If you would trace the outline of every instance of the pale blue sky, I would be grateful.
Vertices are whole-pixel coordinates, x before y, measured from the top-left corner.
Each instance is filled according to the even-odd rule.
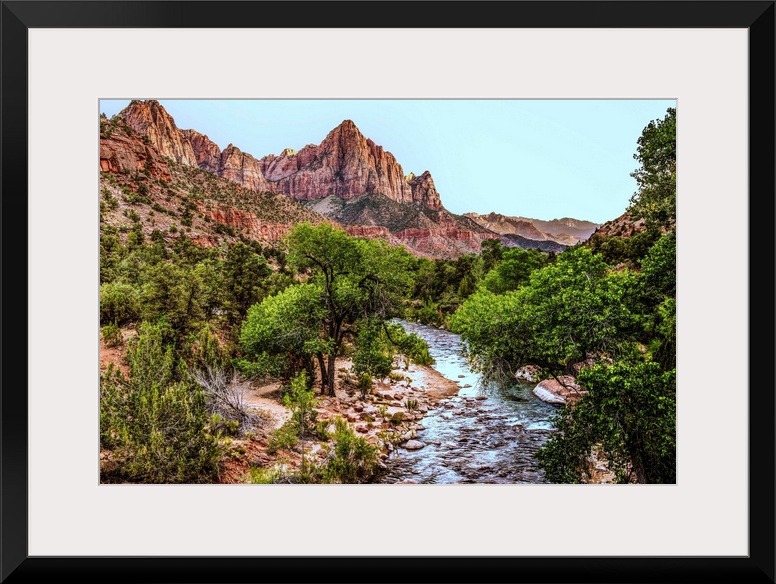
[[[246,100],[159,100],[181,129],[194,129],[208,136],[223,149],[230,143],[258,158],[290,148],[297,150],[308,144],[319,144],[325,136],[345,119],[351,119],[363,134],[394,155],[405,174],[430,171],[445,208],[457,214],[473,211],[482,214],[493,212],[545,220],[568,217],[602,223],[623,214],[637,185],[629,174],[639,166],[633,158],[641,131],[652,120],[664,118],[667,108],[676,106],[675,100]],[[128,100],[100,100],[100,111],[112,117],[128,104]]]

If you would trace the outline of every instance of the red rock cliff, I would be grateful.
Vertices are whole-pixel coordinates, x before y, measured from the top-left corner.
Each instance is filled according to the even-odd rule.
[[[167,163],[160,157],[152,146],[145,144],[139,136],[129,136],[115,131],[110,137],[100,137],[100,171],[115,173],[126,171],[132,172],[147,170],[154,178],[166,180],[170,180],[170,172]]]
[[[196,156],[191,144],[177,127],[173,119],[156,100],[139,101],[133,99],[128,106],[120,114],[129,126],[136,132],[142,136],[146,136],[162,156],[167,156],[181,163],[191,166],[197,166]]]

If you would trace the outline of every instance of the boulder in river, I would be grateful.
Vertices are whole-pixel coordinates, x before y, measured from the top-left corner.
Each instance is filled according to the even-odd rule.
[[[422,448],[425,447],[425,443],[422,442],[417,440],[409,440],[404,446],[405,449],[410,450],[417,450]]]
[[[543,380],[534,388],[533,393],[540,399],[548,403],[564,404],[568,401],[573,401],[577,398],[586,393],[576,382],[575,377],[568,375],[562,375],[555,378],[547,379]]]

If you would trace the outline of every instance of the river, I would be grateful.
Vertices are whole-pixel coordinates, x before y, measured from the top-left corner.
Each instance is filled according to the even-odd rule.
[[[421,422],[423,429],[418,430],[417,439],[427,444],[424,448],[411,451],[401,448],[396,449],[386,461],[387,469],[377,476],[374,482],[381,483],[411,482],[440,484],[463,483],[535,484],[548,482],[536,464],[534,454],[546,440],[552,431],[551,417],[558,407],[541,401],[532,394],[533,385],[516,381],[507,385],[483,383],[480,375],[470,370],[463,354],[460,336],[453,333],[417,323],[399,321],[409,333],[415,333],[428,343],[431,356],[436,360],[432,367],[449,379],[459,382],[462,388],[458,395],[442,401],[440,407],[429,412]]]

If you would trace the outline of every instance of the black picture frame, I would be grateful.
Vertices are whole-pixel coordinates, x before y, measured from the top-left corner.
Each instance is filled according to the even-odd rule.
[[[749,36],[749,220],[750,371],[774,361],[774,1],[585,1],[507,1],[413,2],[411,23],[397,2],[121,1],[2,1],[2,271],[6,285],[2,289],[3,313],[1,416],[2,512],[0,578],[4,582],[167,582],[581,582],[670,582],[739,583],[774,582],[774,383],[768,371],[750,387],[749,416],[749,553],[747,557],[347,557],[121,557],[29,557],[27,550],[27,438],[28,434],[27,369],[17,364],[28,363],[27,334],[28,291],[27,276],[28,174],[27,143],[27,30],[35,27],[84,28],[272,27],[271,23],[298,28],[343,27],[505,27],[512,23],[521,28],[748,28]],[[365,16],[377,12],[381,14],[379,21]],[[341,20],[344,14],[353,14],[353,21]]]

